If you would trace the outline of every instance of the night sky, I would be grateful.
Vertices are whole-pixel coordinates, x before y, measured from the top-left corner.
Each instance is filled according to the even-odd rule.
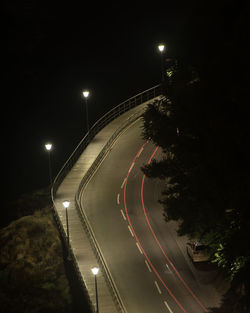
[[[48,157],[43,145],[48,141],[53,142],[52,161],[52,170],[55,175],[83,136],[86,128],[85,121],[84,101],[81,93],[84,88],[90,89],[89,107],[90,123],[92,124],[105,112],[129,97],[159,83],[160,79],[160,58],[156,46],[161,41],[167,42],[167,55],[180,58],[195,64],[201,55],[209,55],[214,49],[211,44],[219,41],[221,35],[226,36],[230,34],[230,20],[235,9],[234,1],[180,1],[148,2],[133,4],[119,2],[99,4],[78,4],[60,2],[59,5],[32,0],[30,1],[12,1],[5,6],[7,39],[5,44],[6,58],[3,62],[7,70],[6,80],[7,86],[5,92],[7,96],[2,101],[4,109],[3,120],[3,139],[2,152],[5,157],[5,171],[3,181],[6,187],[5,199],[13,199],[22,193],[32,191],[49,184]]]

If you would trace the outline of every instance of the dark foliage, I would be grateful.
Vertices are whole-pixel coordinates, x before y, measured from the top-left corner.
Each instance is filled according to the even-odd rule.
[[[32,192],[28,194],[24,194],[19,197],[15,200],[9,201],[8,203],[4,203],[4,211],[2,215],[1,214],[0,228],[7,226],[9,223],[21,217],[33,214],[35,211],[43,209],[43,208],[51,202],[50,191],[48,187],[48,189],[44,188],[45,189],[40,189]]]
[[[77,277],[76,271],[71,261],[67,260],[67,254],[66,249],[55,224],[48,191],[46,190],[40,190],[27,195],[23,195],[20,199],[14,201],[8,206],[9,212],[2,224],[7,223],[11,220],[12,222],[0,230],[0,245],[1,249],[0,266],[0,299],[1,305],[0,312],[42,312],[89,312],[91,311],[86,292],[83,288]]]
[[[143,137],[151,140],[156,144],[162,147],[165,154],[164,159],[158,162],[154,160],[150,165],[144,166],[143,171],[150,177],[158,177],[165,180],[165,187],[162,200],[165,218],[180,221],[179,233],[205,241],[209,248],[211,256],[216,263],[224,269],[228,276],[233,282],[234,292],[237,288],[241,291],[235,293],[239,307],[237,312],[245,312],[248,298],[250,297],[249,276],[244,275],[249,272],[250,249],[249,245],[250,237],[249,227],[250,223],[249,197],[250,191],[250,165],[249,161],[250,141],[250,130],[248,121],[250,113],[249,103],[250,99],[248,89],[249,58],[241,58],[247,55],[249,48],[248,42],[242,37],[250,23],[246,18],[246,13],[243,9],[238,11],[231,24],[230,36],[221,37],[219,42],[213,41],[215,51],[210,55],[201,55],[196,67],[188,65],[184,62],[173,61],[170,68],[166,62],[165,98],[149,105],[144,115]]]

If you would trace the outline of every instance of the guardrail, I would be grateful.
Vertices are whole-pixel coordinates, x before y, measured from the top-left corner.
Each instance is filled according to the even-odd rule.
[[[87,217],[84,211],[81,207],[80,200],[80,194],[86,184],[93,174],[113,143],[116,138],[121,132],[121,131],[131,123],[140,117],[143,112],[144,111],[140,110],[128,118],[114,133],[110,138],[98,156],[82,179],[75,196],[75,205],[84,228],[97,259],[116,306],[120,312],[126,313],[126,311],[105,261],[100,248],[97,242]],[[57,190],[63,180],[89,143],[99,131],[105,127],[109,123],[127,111],[162,94],[162,90],[161,85],[157,85],[123,102],[114,108],[112,109],[96,122],[78,145],[64,165],[56,177],[51,191],[52,200],[54,200]],[[63,237],[66,242],[66,234],[63,228],[55,210],[55,214],[56,220]],[[78,276],[81,275],[70,246],[70,250]],[[85,290],[85,285],[81,277],[79,278]]]
[[[132,108],[140,104],[156,97],[160,95],[162,91],[161,85],[157,85],[153,87],[132,97],[116,106],[99,119],[90,129],[89,131],[80,142],[68,159],[65,163],[62,168],[57,175],[53,183],[52,190],[51,189],[52,198],[53,200],[58,188],[65,177],[74,165],[77,160],[80,156],[89,143],[99,131],[105,127],[106,125],[119,116]]]
[[[106,144],[90,167],[84,176],[80,183],[77,191],[75,197],[75,205],[78,211],[81,221],[93,250],[97,259],[103,275],[105,279],[107,285],[114,302],[119,312],[125,313],[127,312],[120,296],[117,288],[107,265],[104,257],[98,243],[96,239],[93,231],[81,203],[80,199],[81,197],[81,193],[89,180],[95,172],[101,162],[110,149],[115,140],[124,129],[134,121],[138,119],[142,114],[146,108],[143,108],[132,115],[122,123],[109,139]]]

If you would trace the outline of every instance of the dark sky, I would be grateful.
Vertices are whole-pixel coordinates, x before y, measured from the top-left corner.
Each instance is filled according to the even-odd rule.
[[[6,42],[7,92],[4,117],[4,154],[6,158],[4,180],[7,189],[6,198],[14,198],[22,193],[34,190],[48,184],[48,158],[44,148],[45,141],[51,141],[55,147],[52,153],[52,168],[55,175],[83,136],[85,128],[84,103],[80,92],[85,88],[89,88],[91,95],[89,102],[90,122],[94,122],[105,112],[130,96],[158,84],[160,77],[160,59],[156,48],[158,41],[165,41],[168,45],[167,53],[171,56],[179,56],[194,62],[203,52],[208,54],[211,50],[211,39],[218,42],[222,33],[225,37],[230,30],[230,19],[234,1],[168,1],[153,3],[148,2],[133,4],[119,2],[99,4],[75,4],[71,2],[55,4],[32,1],[11,1],[5,6],[7,39]]]

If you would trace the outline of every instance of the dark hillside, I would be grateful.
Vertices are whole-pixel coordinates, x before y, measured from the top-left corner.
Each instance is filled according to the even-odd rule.
[[[35,211],[33,215],[28,215],[20,218],[12,222],[6,227],[0,230],[0,244],[1,248],[0,263],[0,299],[1,305],[0,312],[5,312],[15,313],[24,312],[44,312],[48,313],[53,312],[79,312],[78,306],[82,300],[78,300],[78,305],[72,292],[73,288],[78,289],[74,280],[74,274],[69,264],[64,263],[63,247],[60,236],[53,219],[51,208],[48,206],[41,210]],[[85,307],[81,305],[81,313]],[[90,312],[87,308],[84,312]],[[67,276],[72,278],[69,281]]]

